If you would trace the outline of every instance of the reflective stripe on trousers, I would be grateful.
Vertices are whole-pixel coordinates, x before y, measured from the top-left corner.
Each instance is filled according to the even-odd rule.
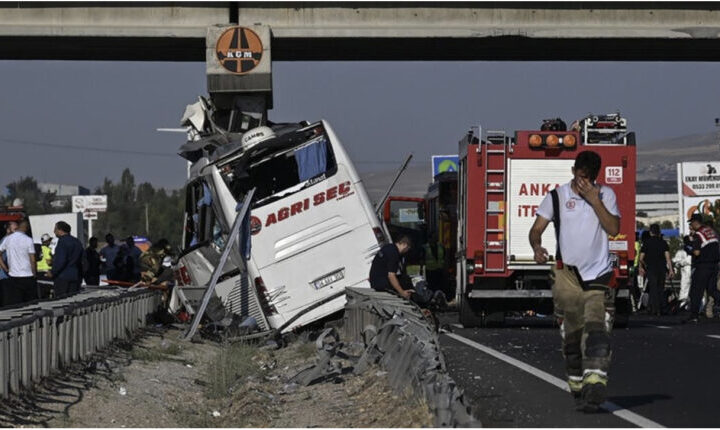
[[[609,335],[614,315],[614,290],[608,288],[606,284],[591,281],[587,289],[583,289],[575,273],[565,265],[562,269],[553,268],[554,283],[552,289],[555,312],[556,316],[562,319],[561,329],[562,347],[570,388],[576,388],[577,380],[581,379],[586,383],[606,383],[611,355],[610,339]]]

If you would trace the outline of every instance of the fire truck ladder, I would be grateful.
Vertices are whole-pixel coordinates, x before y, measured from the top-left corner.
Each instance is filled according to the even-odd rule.
[[[490,215],[496,215],[501,218],[505,213],[506,191],[507,141],[505,131],[488,130],[486,136],[486,142],[483,162],[485,167],[485,200],[486,204],[485,217],[485,228],[484,239],[485,249],[483,265],[485,272],[494,272],[498,273],[505,272],[506,258],[506,242],[504,225],[500,225],[496,228],[489,228]],[[502,253],[501,265],[497,266],[498,259],[494,258],[495,266],[488,266],[488,254]],[[497,240],[497,236],[503,234],[501,240]],[[496,236],[495,240],[491,240],[490,235]],[[494,178],[490,182],[490,176]],[[497,166],[502,166],[499,170]]]

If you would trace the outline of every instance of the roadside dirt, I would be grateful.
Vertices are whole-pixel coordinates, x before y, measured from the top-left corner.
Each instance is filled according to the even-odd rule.
[[[215,342],[191,343],[180,340],[180,330],[147,329],[132,343],[115,343],[107,355],[74,366],[62,376],[43,382],[35,393],[3,404],[0,408],[0,426],[41,427],[203,427],[432,427],[433,421],[426,404],[411,399],[407,393],[394,393],[388,385],[386,373],[373,367],[361,375],[346,374],[332,380],[305,387],[289,382],[298,372],[314,364],[316,355],[315,347],[306,334],[286,347],[277,350],[249,344],[221,345]]]

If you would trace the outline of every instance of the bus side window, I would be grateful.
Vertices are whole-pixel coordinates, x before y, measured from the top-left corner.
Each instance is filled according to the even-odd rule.
[[[209,193],[209,189],[200,180],[187,187],[186,210],[186,247],[192,247],[204,242],[214,239],[214,229],[217,222],[211,203],[212,199]]]

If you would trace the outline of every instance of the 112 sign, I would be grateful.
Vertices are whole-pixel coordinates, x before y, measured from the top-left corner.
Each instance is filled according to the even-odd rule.
[[[623,169],[618,166],[607,166],[605,170],[605,182],[608,184],[621,184],[623,181]]]

